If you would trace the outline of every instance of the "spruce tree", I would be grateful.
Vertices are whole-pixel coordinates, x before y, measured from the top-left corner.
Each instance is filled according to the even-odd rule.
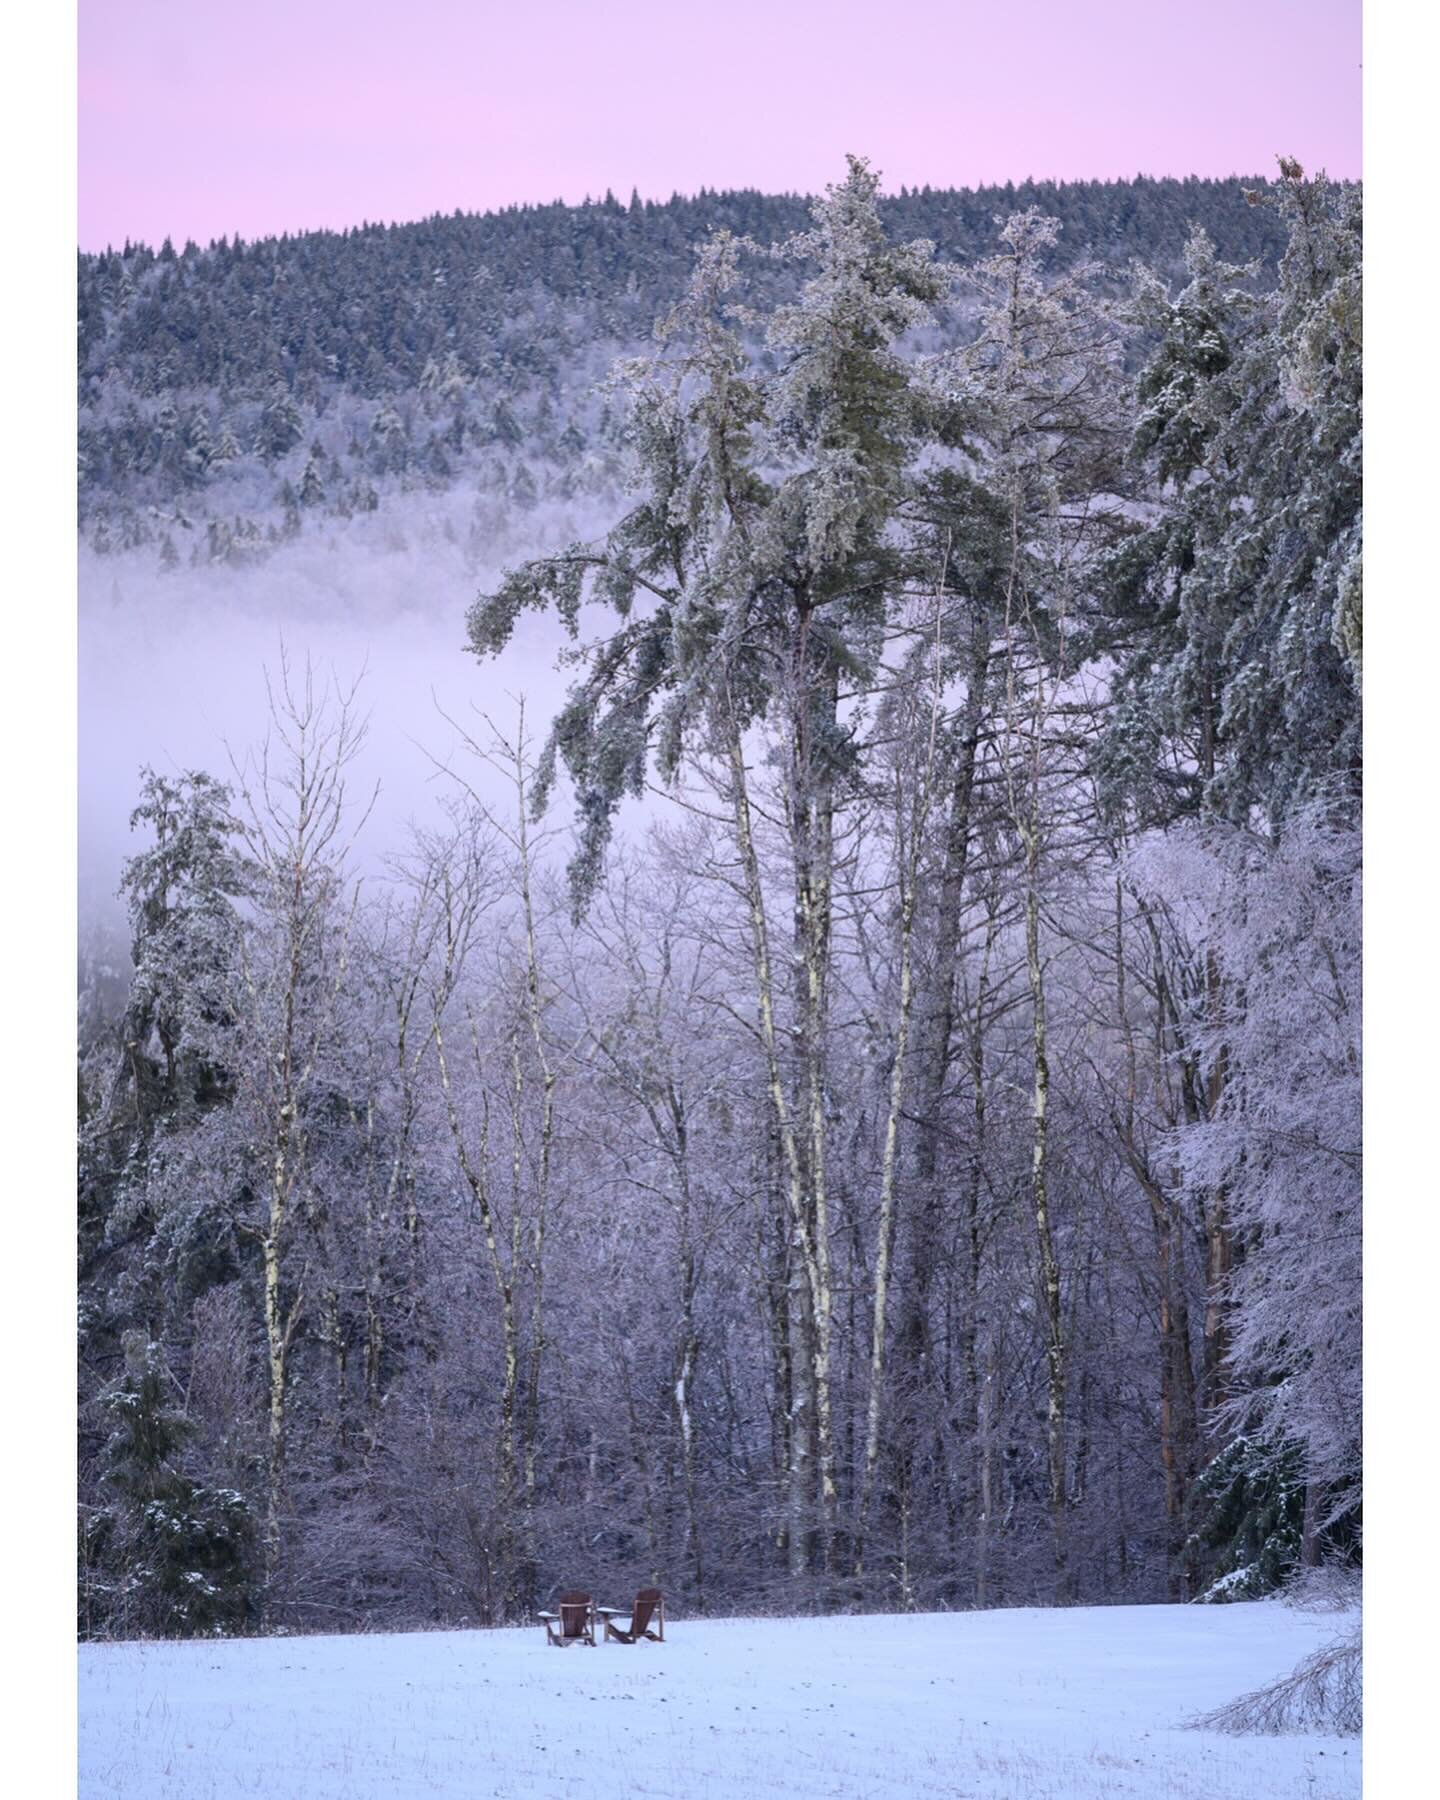
[[[156,1143],[230,1100],[232,1089],[229,1061],[240,922],[235,903],[249,891],[250,868],[234,846],[236,827],[226,786],[202,771],[167,777],[146,768],[131,827],[147,831],[152,841],[125,864],[120,890],[129,907],[133,973],[104,1102],[80,1136],[80,1210],[98,1250],[107,1238],[138,1230],[147,1240],[157,1221],[149,1174]],[[93,1326],[105,1329],[106,1316],[97,1313]]]
[[[1257,807],[1273,820],[1339,780],[1358,798],[1361,553],[1360,192],[1304,176],[1297,163],[1282,161],[1282,182],[1256,202],[1279,210],[1290,234],[1274,292],[1260,299],[1246,289],[1247,271],[1220,263],[1203,231],[1193,235],[1187,253],[1190,282],[1173,301],[1154,277],[1142,283],[1136,311],[1160,342],[1139,380],[1140,412],[1131,452],[1153,479],[1157,517],[1114,557],[1108,585],[1109,628],[1101,640],[1116,660],[1113,718],[1097,761],[1104,792],[1114,808],[1132,808],[1142,821],[1204,815],[1243,820]]]
[[[185,1637],[222,1635],[242,1628],[252,1613],[251,1590],[254,1579],[254,1529],[250,1507],[239,1491],[202,1484],[183,1469],[183,1452],[192,1430],[176,1400],[175,1385],[160,1348],[139,1331],[125,1336],[125,1372],[101,1395],[100,1406],[111,1427],[101,1456],[100,1486],[106,1500],[82,1520],[82,1633]]]
[[[313,446],[302,475],[298,492],[299,505],[311,507],[323,504],[325,497],[325,488],[321,474],[320,459],[323,454],[318,443]]]
[[[211,460],[213,465],[222,465],[238,459],[243,453],[240,443],[230,422],[226,420],[223,424],[219,440],[214,449]]]
[[[1191,1505],[1196,1526],[1189,1550],[1195,1561],[1209,1561],[1211,1578],[1198,1598],[1209,1603],[1257,1599],[1276,1590],[1300,1563],[1305,1506],[1305,1485],[1298,1446],[1241,1435],[1231,1440],[1208,1465],[1196,1482]]]
[[[303,431],[303,421],[299,406],[283,382],[277,380],[271,385],[262,409],[256,439],[256,451],[269,463],[283,456],[300,441]]]

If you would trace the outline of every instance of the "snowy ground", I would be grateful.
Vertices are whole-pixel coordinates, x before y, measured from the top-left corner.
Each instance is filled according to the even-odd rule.
[[[1181,1729],[1184,1718],[1281,1674],[1345,1623],[1271,1603],[795,1620],[672,1622],[665,1645],[547,1648],[539,1630],[84,1647],[80,1652],[80,1800],[196,1800],[245,1795],[330,1800],[626,1795],[662,1800],[728,1800],[771,1794],[818,1800],[1101,1800],[1334,1800],[1360,1794],[1360,1748],[1353,1739],[1238,1739]]]

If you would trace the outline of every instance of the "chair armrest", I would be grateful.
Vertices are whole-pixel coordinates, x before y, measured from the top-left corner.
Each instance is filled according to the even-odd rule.
[[[595,1607],[594,1610],[597,1615],[608,1617],[615,1617],[624,1614],[628,1609],[621,1608]]]
[[[556,1620],[561,1616],[555,1613],[542,1611],[537,1614],[538,1619],[549,1621]]]

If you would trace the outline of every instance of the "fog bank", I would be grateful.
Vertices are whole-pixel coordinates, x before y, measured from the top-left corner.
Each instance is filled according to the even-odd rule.
[[[484,735],[481,711],[509,732],[523,694],[534,733],[542,732],[572,677],[555,663],[565,638],[552,617],[527,616],[504,654],[482,664],[465,648],[465,610],[508,564],[598,529],[614,502],[599,503],[593,517],[551,507],[516,516],[480,555],[463,530],[467,496],[407,496],[376,515],[303,536],[248,567],[185,562],[166,572],[148,550],[102,557],[82,547],[79,568],[79,874],[82,921],[109,910],[122,861],[135,847],[128,826],[143,763],[165,773],[201,767],[222,776],[264,736],[267,720],[266,670],[278,677],[282,650],[294,670],[310,659],[319,675],[346,687],[360,677],[358,703],[370,726],[351,786],[357,798],[379,784],[379,797],[358,848],[368,868],[403,844],[408,820],[434,818],[440,796],[455,789],[436,769],[460,749],[454,721]],[[504,801],[504,782],[473,762],[466,775],[488,798]]]

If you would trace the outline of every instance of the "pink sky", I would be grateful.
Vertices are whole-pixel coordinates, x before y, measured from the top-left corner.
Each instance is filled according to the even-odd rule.
[[[706,186],[814,190],[841,173],[847,149],[868,155],[892,189],[904,184],[964,185],[1024,178],[1269,172],[1279,151],[1343,177],[1360,174],[1360,0],[787,0],[164,0],[79,0],[80,245],[273,233],[604,193],[661,197]]]

